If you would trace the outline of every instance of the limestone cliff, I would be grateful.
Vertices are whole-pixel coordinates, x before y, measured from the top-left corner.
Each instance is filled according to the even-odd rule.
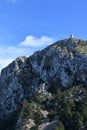
[[[87,41],[81,40],[82,39],[68,38],[70,39],[65,39],[57,42],[40,51],[35,52],[32,56],[28,57],[19,57],[9,65],[1,71],[0,82],[0,118],[4,118],[5,117],[9,114],[15,111],[24,98],[25,99],[30,98],[35,95],[39,87],[48,90],[50,86],[53,86],[50,84],[57,84],[57,87],[67,88],[72,86],[73,85],[83,84],[83,86],[87,86]]]

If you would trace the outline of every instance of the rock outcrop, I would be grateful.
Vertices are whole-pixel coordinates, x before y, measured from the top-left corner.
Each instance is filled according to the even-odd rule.
[[[83,86],[87,86],[87,41],[82,40],[73,38],[69,38],[71,39],[65,39],[57,42],[49,46],[43,50],[35,52],[32,56],[28,57],[20,57],[18,58],[5,68],[1,71],[0,82],[0,118],[4,118],[9,114],[13,112],[17,109],[17,108],[24,98],[28,99],[35,95],[35,94],[40,86],[41,87],[41,91],[43,91],[47,93],[48,89],[51,89],[48,87],[56,84],[56,87],[68,88],[75,84],[78,85],[79,83],[85,85]]]

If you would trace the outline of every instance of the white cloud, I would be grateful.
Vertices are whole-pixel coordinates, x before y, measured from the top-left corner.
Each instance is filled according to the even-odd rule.
[[[18,45],[22,46],[26,46],[35,47],[40,47],[52,44],[55,40],[54,39],[47,36],[43,36],[39,38],[33,37],[35,36],[29,35],[31,36],[27,36],[24,41],[23,41]]]
[[[31,49],[29,53],[29,50],[27,48],[21,47],[15,46],[17,47],[13,46],[10,46],[6,47],[0,47],[0,57],[10,57],[8,58],[13,57],[15,57],[20,56],[26,54],[24,55],[30,54],[32,50]]]
[[[43,48],[52,43],[55,41],[54,39],[47,36],[42,36],[41,38],[37,38],[33,36],[27,36],[24,41],[23,41],[16,46],[0,46],[0,70],[5,67],[10,63],[16,58],[20,56],[29,56],[31,55],[36,51]]]
[[[0,56],[0,69],[1,69],[5,67],[15,59],[5,58],[1,58]]]
[[[28,56],[32,54],[34,52],[32,48],[32,50],[27,48],[22,47],[24,48],[20,47],[16,46],[17,47],[13,46],[4,47],[6,46],[1,47],[0,45],[0,70],[5,67],[10,63],[16,58],[20,56]]]

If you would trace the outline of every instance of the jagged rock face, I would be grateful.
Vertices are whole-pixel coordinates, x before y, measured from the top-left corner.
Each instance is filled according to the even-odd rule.
[[[21,84],[19,84],[18,80],[18,76],[17,76],[21,70],[22,64],[23,63],[24,63],[25,58],[18,58],[5,69],[3,69],[2,73],[1,71],[0,84],[0,106],[1,112],[0,116],[3,117],[1,116],[6,115],[14,111],[15,109],[16,111],[17,105],[24,97],[24,91]]]
[[[72,85],[74,80],[80,81],[85,83],[86,85],[87,81],[87,55],[84,54],[84,55],[79,52],[79,50],[75,50],[79,45],[79,41],[74,39],[68,39],[70,40],[66,40],[60,41],[40,52],[36,52],[31,58],[30,56],[30,61],[32,65],[32,67],[35,73],[39,74],[40,78],[45,82],[49,82],[53,80],[54,79],[55,81],[60,83],[62,87],[68,87]],[[83,46],[87,46],[87,43],[84,43]]]
[[[86,87],[87,85],[87,42],[82,40],[71,38],[72,39],[67,39],[57,42],[41,51],[35,52],[32,56],[28,57],[20,57],[18,58],[9,65],[9,66],[2,70],[0,78],[0,109],[1,113],[0,114],[0,118],[7,115],[17,109],[18,106],[24,98],[29,98],[34,95],[37,90],[37,88],[42,86],[42,88],[44,83],[45,85],[44,89],[49,89],[45,86],[48,86],[52,84],[56,84],[56,88],[60,86],[64,88],[72,86],[73,84],[77,84],[80,83],[85,85]]]

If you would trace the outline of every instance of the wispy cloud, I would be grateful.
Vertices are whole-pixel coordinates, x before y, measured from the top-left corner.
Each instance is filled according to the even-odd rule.
[[[9,58],[4,58],[0,57],[0,69],[4,68],[5,67],[14,60]]]
[[[22,47],[16,46],[7,46],[9,47],[2,46],[4,47],[0,46],[0,70],[5,67],[10,63],[16,58],[20,56],[28,56],[32,54],[33,54],[34,50],[32,49]]]
[[[55,41],[53,38],[47,36],[43,36],[39,38],[38,38],[34,36],[30,35],[31,36],[27,36],[24,41],[20,42],[18,45],[14,46],[0,46],[0,70],[5,67],[10,63],[16,58],[20,56],[29,56],[35,52],[36,51],[43,48],[52,43]]]
[[[30,35],[31,36],[27,36],[24,41],[23,41],[18,45],[22,46],[26,46],[35,47],[40,47],[45,46],[51,44],[55,41],[53,38],[47,36],[43,36],[39,38],[38,38],[34,36]]]

